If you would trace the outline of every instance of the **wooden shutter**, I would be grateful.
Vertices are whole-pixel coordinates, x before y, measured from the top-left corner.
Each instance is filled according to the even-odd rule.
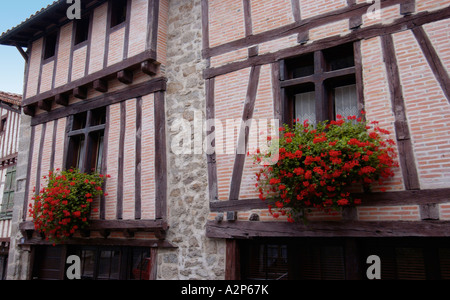
[[[60,246],[44,246],[40,247],[36,247],[34,259],[33,275],[33,279],[42,280],[61,280],[64,278],[65,254],[66,252],[64,247]]]
[[[440,248],[439,251],[439,260],[441,276],[441,279],[446,280],[450,280],[450,248]]]
[[[13,209],[14,191],[14,187],[16,170],[15,166],[7,170],[6,178],[5,183],[2,200],[2,203],[1,212],[8,212],[12,210]]]
[[[298,271],[300,279],[311,280],[345,280],[345,266],[343,248],[340,246],[327,246],[311,245],[309,246],[301,246],[299,254],[301,255],[298,267]]]
[[[397,279],[402,280],[425,280],[426,278],[425,264],[424,262],[423,249],[419,248],[396,248],[396,261],[397,275]]]

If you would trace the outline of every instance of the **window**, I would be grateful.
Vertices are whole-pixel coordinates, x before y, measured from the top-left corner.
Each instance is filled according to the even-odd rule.
[[[277,280],[288,280],[288,258],[287,254],[288,246],[284,244],[279,244],[263,243],[261,244],[252,244],[247,253],[244,254],[248,263],[248,272],[246,275],[246,279],[254,280],[254,279]]]
[[[49,280],[52,279],[64,279],[67,269],[70,265],[66,263],[66,258],[72,255],[77,255],[80,259],[80,274],[82,280],[149,280],[152,263],[150,256],[150,248],[140,247],[112,246],[82,246],[68,245],[66,250],[61,246],[37,247],[34,260],[35,264],[33,270],[33,279]],[[60,270],[63,266],[66,270]]]
[[[45,40],[44,51],[44,60],[47,59],[48,59],[54,56],[56,52],[57,34],[57,32],[54,32],[46,36]]]
[[[77,45],[84,42],[88,40],[89,32],[90,21],[90,17],[89,16],[85,16],[81,19],[76,21],[75,26],[76,26],[75,31],[75,38],[74,45]]]
[[[84,247],[72,247],[71,252],[81,258],[81,276],[83,280],[148,280],[150,275],[149,271],[150,261],[150,251],[148,248],[132,247]]]
[[[106,108],[100,108],[71,116],[69,121],[71,129],[68,134],[69,142],[66,163],[66,168],[76,168],[83,172],[101,171],[101,166],[103,155],[103,144],[106,119]]]
[[[7,271],[7,267],[8,257],[7,255],[0,255],[0,280],[6,280]]]
[[[16,168],[15,166],[14,166],[6,170],[6,176],[4,188],[0,213],[0,217],[11,217],[12,212],[14,203],[14,197]]]
[[[352,43],[324,50],[318,51],[283,61],[282,64],[283,69],[281,86],[286,98],[284,117],[284,123],[292,124],[294,119],[301,123],[307,120],[311,123],[316,123],[322,121],[336,119],[337,114],[345,117],[353,115],[358,115],[360,111],[358,102],[355,69],[355,62]]]
[[[380,258],[381,280],[433,280],[450,279],[450,244],[447,238],[292,238],[288,239],[276,238],[268,240],[241,241],[239,246],[241,250],[240,256],[241,280],[281,280],[285,279],[294,280],[333,280],[356,279],[367,279],[367,272],[369,265],[366,259],[373,254]]]
[[[6,116],[2,118],[0,124],[0,135],[2,135],[6,130],[7,117]]]
[[[111,17],[110,28],[112,28],[126,21],[127,15],[127,7],[128,1],[126,0],[114,0],[110,2],[110,5],[112,5],[111,10]]]

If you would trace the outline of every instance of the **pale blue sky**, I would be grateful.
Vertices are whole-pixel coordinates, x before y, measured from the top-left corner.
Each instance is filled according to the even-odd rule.
[[[6,46],[0,45],[0,91],[22,94],[23,90],[24,64],[24,60],[17,49],[12,46]],[[1,0],[0,19],[0,34],[16,26],[33,14],[40,10],[42,8],[54,2],[54,0]]]

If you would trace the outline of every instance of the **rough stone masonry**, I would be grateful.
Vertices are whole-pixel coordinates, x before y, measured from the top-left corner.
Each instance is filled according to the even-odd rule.
[[[176,133],[170,131],[171,126],[176,119],[183,118],[192,123],[196,111],[205,112],[205,85],[202,75],[202,71],[206,66],[207,62],[202,57],[202,33],[201,4],[200,0],[169,1],[168,43],[166,75],[168,79],[168,87],[166,95],[168,169],[168,214],[170,229],[168,233],[167,240],[179,248],[172,250],[161,249],[158,253],[158,279],[224,279],[225,273],[225,240],[208,239],[205,235],[205,226],[209,212],[207,162],[205,154],[197,154],[175,155],[170,149],[170,143]]]

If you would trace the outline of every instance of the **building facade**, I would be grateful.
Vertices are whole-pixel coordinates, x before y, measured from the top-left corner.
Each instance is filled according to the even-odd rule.
[[[0,37],[1,44],[27,48],[22,121],[8,275],[12,279],[65,279],[67,255],[77,254],[83,262],[82,277],[90,279],[364,279],[367,267],[366,259],[373,254],[381,258],[382,278],[408,279],[449,278],[450,245],[447,241],[450,215],[450,146],[448,117],[450,110],[449,47],[450,1],[408,0],[365,1],[361,0],[312,1],[308,0],[188,0],[117,0],[111,1],[82,1],[80,20],[68,20],[66,1],[57,1]],[[307,214],[308,224],[291,224],[284,219],[274,220],[255,187],[257,170],[250,159],[237,146],[247,147],[253,136],[234,128],[249,120],[277,120],[281,124],[293,119],[333,120],[339,114],[358,114],[361,110],[387,128],[396,142],[399,164],[391,181],[369,193],[361,193],[362,204],[355,208],[346,208],[331,216],[317,211]],[[95,168],[112,176],[105,182],[107,195],[95,200],[90,230],[77,234],[65,245],[52,246],[34,231],[33,223],[27,212],[33,194],[44,182],[43,176],[50,170],[74,167]],[[253,121],[246,131],[258,134]]]
[[[0,126],[0,191],[1,198],[0,217],[0,280],[5,279],[7,274],[7,265],[10,240],[15,184],[15,176],[18,153],[18,138],[21,113],[20,108],[21,96],[14,94],[4,92],[0,92],[0,117],[1,121]]]

